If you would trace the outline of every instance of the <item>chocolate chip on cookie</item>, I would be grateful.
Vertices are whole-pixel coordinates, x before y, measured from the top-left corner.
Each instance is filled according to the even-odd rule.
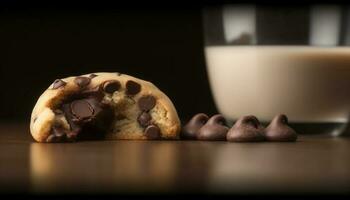
[[[134,81],[130,80],[129,79],[126,83],[126,91],[127,95],[134,95],[138,94],[141,90],[141,85],[138,83]]]
[[[152,118],[150,114],[146,112],[142,112],[137,119],[138,123],[143,127],[148,127],[146,126],[150,125]]]
[[[95,97],[95,93],[91,93],[92,96],[82,97],[78,95],[74,97],[75,99],[70,100],[63,104],[62,108],[66,117],[67,121],[70,126],[70,130],[67,134],[67,141],[73,141],[83,139],[95,139],[102,138],[107,129],[108,129],[114,118],[112,109],[109,105],[102,103],[99,99]]]
[[[158,127],[154,125],[149,125],[145,130],[145,134],[148,139],[160,139],[161,132],[160,131],[159,127]]]
[[[83,99],[79,100],[77,100],[73,101],[70,105],[71,109],[71,111],[75,117],[79,120],[87,119],[92,117],[94,113],[94,111],[92,107],[89,103],[89,102]]]
[[[138,105],[141,110],[144,111],[148,111],[152,109],[156,104],[156,100],[154,96],[151,95],[147,95],[142,97],[138,100]]]
[[[112,80],[114,81],[106,81],[103,85],[103,89],[106,93],[113,94],[114,92],[119,90],[121,86],[120,82],[116,80]]]
[[[79,87],[83,88],[90,84],[91,80],[89,77],[84,77],[80,76],[82,77],[76,77],[74,81]]]
[[[62,87],[64,87],[67,83],[60,79],[56,79],[53,84],[53,85],[52,89],[56,89]]]
[[[91,79],[92,79],[98,76],[99,75],[94,74],[90,74],[89,77]]]

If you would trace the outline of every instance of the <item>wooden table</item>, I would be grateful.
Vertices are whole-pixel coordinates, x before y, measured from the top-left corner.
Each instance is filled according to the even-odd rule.
[[[223,142],[182,141],[95,141],[64,144],[45,144],[35,143],[32,139],[26,124],[0,124],[0,192],[53,193],[127,193],[133,192],[146,193],[188,193],[186,192],[252,194],[279,193],[298,194],[313,193],[320,194],[327,193],[342,194],[350,192],[350,138],[346,138],[317,135],[304,135],[299,137],[299,141],[295,143],[246,143],[242,144]]]

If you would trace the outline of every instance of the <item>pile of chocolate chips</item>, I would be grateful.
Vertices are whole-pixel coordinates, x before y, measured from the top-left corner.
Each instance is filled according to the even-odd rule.
[[[191,120],[183,127],[181,134],[181,138],[186,140],[200,140],[217,141],[242,142],[259,142],[264,141],[287,142],[293,142],[297,140],[297,135],[296,131],[291,128],[288,124],[288,119],[286,115],[282,114],[275,116],[269,125],[265,128],[259,121],[255,116],[244,116],[238,119],[234,125],[231,128],[227,127],[225,118],[219,114],[215,115],[210,118],[204,113],[200,113],[193,116]]]

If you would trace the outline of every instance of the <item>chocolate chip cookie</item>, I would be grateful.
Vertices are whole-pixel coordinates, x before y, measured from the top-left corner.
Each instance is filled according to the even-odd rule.
[[[39,98],[32,112],[30,126],[31,133],[34,139],[39,142],[70,142],[82,140],[109,139],[178,139],[181,125],[175,107],[169,98],[155,86],[151,83],[128,75],[117,73],[95,73],[55,80],[43,94]]]

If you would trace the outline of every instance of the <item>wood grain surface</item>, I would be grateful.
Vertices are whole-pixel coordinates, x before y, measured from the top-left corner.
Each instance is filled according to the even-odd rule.
[[[35,194],[50,193],[82,193],[87,194],[94,193],[189,193],[197,192],[202,193],[269,194],[273,193],[304,194],[312,193],[319,194],[350,194],[350,138],[319,135],[301,135],[296,143],[246,143],[242,144],[223,142],[183,141],[90,141],[66,144],[43,144],[34,142],[30,136],[27,124],[13,124],[0,124],[0,192],[19,192]]]

